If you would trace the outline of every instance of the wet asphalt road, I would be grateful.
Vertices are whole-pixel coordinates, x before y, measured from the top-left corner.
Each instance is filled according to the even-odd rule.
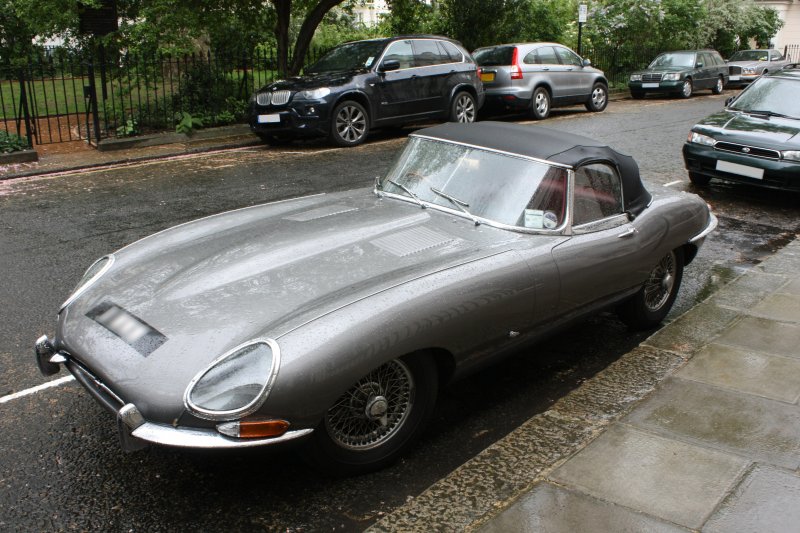
[[[640,342],[645,335],[631,335],[611,314],[603,314],[560,336],[442,391],[434,422],[422,441],[404,461],[382,472],[345,480],[328,480],[308,469],[289,451],[204,453],[156,449],[126,455],[118,449],[113,419],[73,383],[0,404],[0,531],[102,530],[113,531],[360,530],[413,496],[573,388]],[[404,134],[388,131],[355,150],[330,149],[317,141],[285,149],[257,148],[56,177],[0,182],[0,272],[4,273],[0,301],[0,397],[46,382],[33,365],[30,346],[39,334],[53,332],[55,312],[85,268],[99,256],[163,228],[208,214],[278,199],[365,186],[385,170],[404,141]],[[695,190],[687,181],[679,151],[691,124],[722,106],[725,96],[700,96],[687,101],[664,99],[613,102],[606,112],[592,115],[578,108],[557,111],[543,125],[599,138],[638,160],[646,185],[700,193],[714,208],[722,222],[685,274],[684,285],[672,317],[692,306],[740,272],[774,252],[799,232],[800,198],[796,195],[714,183],[708,190]],[[502,118],[527,123],[523,117]]]

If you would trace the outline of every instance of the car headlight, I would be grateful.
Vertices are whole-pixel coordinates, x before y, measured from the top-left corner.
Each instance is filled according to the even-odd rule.
[[[630,77],[630,81],[641,81],[642,79],[642,75],[640,74],[632,74]]]
[[[681,77],[680,73],[668,73],[664,74],[662,79],[665,81],[677,81],[681,79]]]
[[[300,92],[300,96],[304,99],[311,100],[321,99],[330,94],[330,88],[318,88],[311,90],[305,90]]]
[[[263,404],[276,378],[280,364],[280,352],[277,342],[271,339],[256,339],[245,343],[234,348],[215,360],[191,380],[184,394],[184,403],[187,409],[198,417],[211,420],[228,420],[245,416],[254,412]]]
[[[65,308],[78,298],[84,292],[110,269],[115,260],[114,254],[109,254],[100,258],[87,269],[71,294],[65,302],[59,307],[59,312]]]
[[[800,161],[800,151],[783,151],[782,154],[782,158],[786,160],[793,161]]]
[[[755,74],[756,72],[756,68],[752,67],[743,67],[742,69],[742,73],[745,74]]]
[[[691,143],[699,144],[707,146],[714,146],[716,142],[712,137],[696,132],[690,130],[687,140]]]

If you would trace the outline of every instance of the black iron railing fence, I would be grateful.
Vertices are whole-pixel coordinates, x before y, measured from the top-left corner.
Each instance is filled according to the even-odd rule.
[[[96,142],[109,137],[134,135],[174,129],[186,114],[206,126],[234,123],[243,119],[249,97],[259,87],[277,78],[277,60],[274,49],[260,49],[247,53],[206,53],[181,56],[117,54],[99,52],[92,54],[59,51],[50,49],[22,62],[0,64],[0,128],[27,137],[32,144],[45,144],[84,139]],[[307,64],[316,60],[323,50],[312,49],[307,56]]]

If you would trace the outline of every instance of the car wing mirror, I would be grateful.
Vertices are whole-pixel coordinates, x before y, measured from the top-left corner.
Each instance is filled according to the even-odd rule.
[[[702,62],[697,62],[695,66],[695,68],[702,68],[704,66]]]
[[[590,67],[592,64],[590,59],[586,58],[587,59],[583,59],[582,64],[583,67]]]
[[[731,96],[725,100],[725,107],[727,107],[731,104],[736,100],[736,96]]]
[[[385,72],[397,70],[400,68],[400,64],[399,60],[390,59],[384,61],[381,65],[379,71],[381,72]]]

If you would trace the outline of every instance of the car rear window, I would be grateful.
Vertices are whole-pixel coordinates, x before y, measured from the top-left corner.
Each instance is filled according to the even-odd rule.
[[[513,54],[515,47],[513,46],[497,46],[493,47],[483,48],[476,50],[473,54],[476,63],[480,66],[506,66],[511,65]]]

